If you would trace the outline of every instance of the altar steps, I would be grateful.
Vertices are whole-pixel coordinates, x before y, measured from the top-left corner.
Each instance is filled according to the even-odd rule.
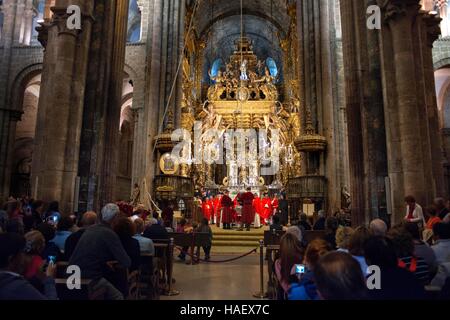
[[[213,226],[213,241],[212,254],[241,254],[246,253],[250,251],[255,248],[259,248],[259,242],[264,236],[264,232],[265,228],[257,229],[252,229],[250,231],[224,230]]]

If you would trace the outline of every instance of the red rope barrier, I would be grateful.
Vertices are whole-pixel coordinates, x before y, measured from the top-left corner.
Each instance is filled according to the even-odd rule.
[[[258,248],[255,248],[253,249],[247,253],[244,254],[240,256],[229,259],[217,261],[207,260],[209,261],[202,259],[198,258],[197,261],[201,261],[207,263],[223,263],[232,262],[243,258],[253,253],[256,253]],[[181,252],[183,252],[183,249],[180,247],[175,247]],[[194,258],[187,252],[184,253],[192,258],[190,259]]]

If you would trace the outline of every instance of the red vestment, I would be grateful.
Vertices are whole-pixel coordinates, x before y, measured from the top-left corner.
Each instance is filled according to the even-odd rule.
[[[241,200],[243,204],[242,211],[242,222],[245,224],[249,224],[253,223],[254,219],[254,211],[253,204],[254,196],[252,192],[246,192],[240,196],[240,200]]]
[[[217,222],[218,221],[220,220],[221,204],[221,200],[222,196],[217,196],[213,201],[214,210],[214,214],[216,218]]]
[[[261,211],[260,215],[262,219],[268,219],[271,217],[273,210],[272,206],[272,202],[270,198],[263,198],[261,201]]]
[[[254,210],[256,214],[261,215],[261,201],[260,197],[255,197],[254,201],[253,199],[253,204]]]
[[[213,206],[211,201],[209,200],[205,200],[202,204],[202,210],[204,218],[210,220],[213,213]]]
[[[222,208],[222,223],[226,223],[227,224],[232,223],[233,215],[233,209],[234,205],[232,200],[229,196],[225,195],[221,198],[220,205]]]

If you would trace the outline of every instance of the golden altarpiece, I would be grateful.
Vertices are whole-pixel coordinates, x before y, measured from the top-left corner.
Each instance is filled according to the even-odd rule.
[[[172,165],[173,160],[167,155],[175,144],[169,140],[171,132],[174,128],[170,119],[164,133],[156,138],[157,146],[162,174],[154,179],[156,199],[175,200],[181,198],[189,201],[195,190],[209,190],[213,192],[225,188],[238,192],[249,186],[257,193],[286,191],[296,198],[307,199],[310,192],[315,197],[324,199],[326,194],[326,182],[313,179],[305,175],[304,158],[308,153],[322,153],[326,146],[326,139],[316,134],[312,124],[309,108],[301,105],[299,94],[299,64],[295,12],[290,12],[291,26],[286,37],[278,39],[283,55],[283,78],[281,82],[273,76],[266,63],[265,57],[258,57],[253,51],[251,38],[243,36],[236,39],[233,53],[220,69],[208,73],[212,84],[206,88],[202,87],[204,55],[206,44],[204,39],[197,39],[193,33],[186,39],[186,49],[182,67],[183,73],[181,116],[181,127],[194,136],[195,127],[201,122],[199,145],[193,143],[187,155],[192,161],[187,164]],[[202,149],[211,144],[210,138],[206,133],[210,128],[224,133],[230,130],[251,130],[267,132],[267,138],[264,142],[258,141],[258,147],[254,149],[249,145],[253,142],[248,138],[245,155],[237,153],[226,155],[226,160],[219,164],[202,161],[198,162],[194,155],[196,149]],[[262,176],[261,168],[268,158],[273,159],[273,152],[277,152],[277,169],[271,176]],[[164,170],[164,157],[169,161],[169,170]],[[278,139],[273,139],[276,131]],[[240,157],[246,157],[244,163]]]

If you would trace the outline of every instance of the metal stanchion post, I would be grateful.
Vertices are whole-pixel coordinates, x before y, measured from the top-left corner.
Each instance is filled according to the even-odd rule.
[[[165,293],[166,296],[175,296],[180,294],[180,292],[176,290],[172,289],[173,265],[174,244],[174,240],[175,239],[171,238],[168,250],[167,264],[168,280],[168,289]]]
[[[264,292],[264,241],[262,240],[260,240],[260,291],[256,293],[253,295],[255,298],[262,299],[266,298],[266,296]]]

